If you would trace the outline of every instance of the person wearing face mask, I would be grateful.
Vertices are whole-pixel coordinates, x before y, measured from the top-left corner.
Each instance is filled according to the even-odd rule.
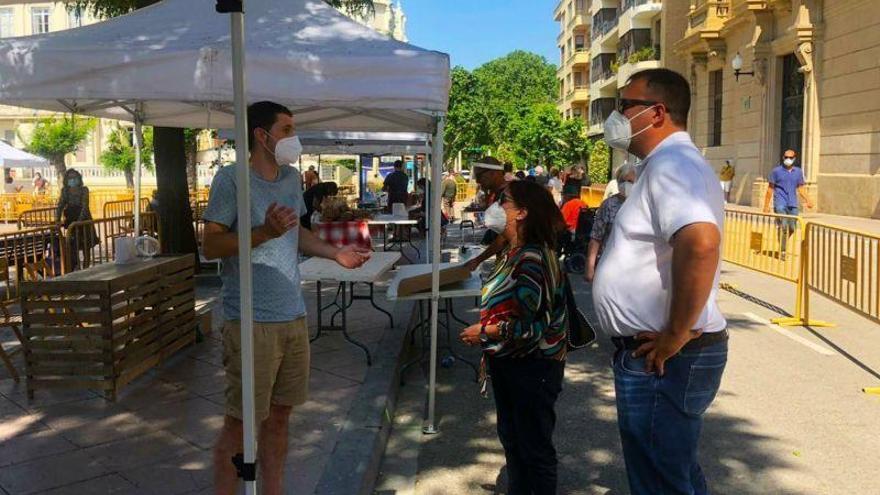
[[[334,260],[344,268],[358,268],[370,258],[370,251],[350,246],[338,248],[325,242],[299,224],[299,217],[306,212],[299,174],[290,164],[298,161],[303,148],[295,134],[293,114],[285,107],[273,102],[264,101],[250,105],[247,111],[250,159],[252,271],[255,289],[253,293],[255,410],[259,428],[258,453],[262,493],[282,494],[282,477],[287,453],[288,423],[292,408],[307,401],[310,363],[309,337],[298,263],[300,253]],[[237,228],[237,164],[221,168],[213,181],[208,205],[204,213],[203,255],[208,259],[223,258],[222,287],[224,363],[226,374],[226,413],[223,426],[214,449],[214,474],[215,494],[238,494],[238,475],[230,459],[241,452],[243,443],[240,321],[239,252]]]
[[[483,221],[487,229],[482,243],[489,246],[482,253],[468,261],[465,265],[472,271],[477,270],[483,262],[503,251],[508,243],[500,233],[504,230],[506,223],[506,217],[498,201],[505,188],[512,182],[506,180],[505,166],[494,157],[486,156],[472,164],[474,177],[481,190],[485,193],[483,198],[486,208],[483,214]]]
[[[68,168],[63,177],[63,184],[58,204],[56,208],[56,223],[61,224],[64,229],[68,229],[72,223],[92,220],[89,203],[89,189],[85,186],[81,174],[76,170]],[[90,261],[92,248],[98,244],[98,238],[96,229],[93,225],[91,228],[75,228],[72,232],[68,230],[68,252],[72,254],[70,258],[70,269],[74,270],[91,265]]]
[[[627,197],[631,192],[636,179],[635,167],[626,163],[616,171],[615,178],[617,193],[604,200],[596,213],[590,234],[587,252],[587,260],[584,277],[588,283],[592,283],[595,276],[595,270],[609,236],[617,214]]]
[[[812,203],[806,193],[806,185],[802,169],[795,166],[797,155],[795,151],[788,149],[783,154],[783,162],[772,170],[768,180],[768,187],[764,202],[764,212],[769,213],[772,204],[773,212],[777,214],[791,216],[798,216],[800,211],[798,200],[798,195],[807,208],[813,208]],[[786,256],[788,240],[797,227],[797,220],[790,218],[783,218],[778,221],[779,227],[780,251],[780,259],[785,260]]]
[[[315,213],[320,211],[321,205],[324,199],[329,196],[336,196],[338,192],[338,185],[334,182],[317,183],[303,193],[303,198],[306,209],[306,213],[300,217],[300,225],[306,229],[311,230],[313,222],[313,217]]]
[[[686,131],[690,102],[690,85],[684,77],[669,69],[650,69],[633,74],[623,88],[616,109],[605,122],[604,137],[610,146],[630,153],[641,159],[638,178],[616,216],[592,284],[594,309],[602,330],[611,336],[616,350],[613,358],[618,424],[631,494],[635,495],[672,494],[708,494],[708,488],[696,453],[704,414],[715,398],[727,360],[728,341],[727,324],[716,301],[719,281],[721,235],[724,217],[724,197],[717,177]]]
[[[555,495],[557,487],[557,458],[553,440],[556,419],[555,404],[562,388],[566,354],[567,315],[564,293],[566,279],[555,250],[559,232],[566,227],[550,193],[543,187],[530,181],[513,181],[502,194],[500,205],[505,218],[502,234],[510,248],[483,287],[480,311],[480,322],[465,329],[459,339],[467,345],[480,346],[483,352],[480,370],[481,393],[485,394],[490,376],[496,406],[498,435],[504,449],[509,483],[507,494]]]

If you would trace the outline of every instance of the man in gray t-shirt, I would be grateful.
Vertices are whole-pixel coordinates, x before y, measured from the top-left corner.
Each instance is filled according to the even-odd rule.
[[[287,449],[288,421],[292,408],[307,401],[309,374],[309,338],[298,263],[298,253],[333,259],[346,268],[357,268],[368,260],[371,252],[351,247],[337,248],[321,240],[310,231],[299,226],[298,219],[305,211],[300,177],[289,164],[298,161],[302,147],[294,133],[293,115],[286,107],[270,102],[258,102],[248,108],[251,202],[254,329],[254,386],[256,417],[259,422],[259,465],[264,492],[280,494]],[[225,422],[216,446],[214,460],[216,493],[238,493],[238,476],[230,459],[243,449],[240,320],[240,299],[236,192],[238,184],[235,165],[220,169],[213,181],[209,203],[203,217],[206,222],[203,243],[203,254],[207,259],[223,258],[223,263],[224,359],[227,377]]]

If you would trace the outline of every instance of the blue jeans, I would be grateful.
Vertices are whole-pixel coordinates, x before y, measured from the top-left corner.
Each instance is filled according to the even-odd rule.
[[[778,219],[779,237],[781,249],[780,250],[782,254],[786,253],[788,240],[793,232],[797,229],[797,221],[793,219]],[[798,216],[799,210],[797,206],[774,205],[774,213],[782,215]]]
[[[697,456],[703,415],[716,396],[727,360],[727,340],[699,349],[683,351],[666,362],[664,377],[645,372],[645,359],[632,357],[632,350],[619,350],[614,354],[613,363],[619,428],[630,488],[632,495],[704,495],[709,493]]]

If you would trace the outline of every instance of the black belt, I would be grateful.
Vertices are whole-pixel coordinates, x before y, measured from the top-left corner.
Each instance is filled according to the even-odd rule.
[[[688,350],[693,350],[702,348],[729,340],[729,333],[726,329],[718,332],[708,333],[703,333],[698,337],[689,341],[682,349],[683,351]],[[614,337],[611,339],[616,348],[620,350],[634,350],[638,348],[648,340],[638,340],[632,335],[627,337]]]

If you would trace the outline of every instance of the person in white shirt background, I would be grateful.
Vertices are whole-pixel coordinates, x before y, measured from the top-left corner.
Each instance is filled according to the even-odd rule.
[[[716,302],[718,284],[724,199],[719,180],[685,131],[690,104],[690,87],[684,76],[666,69],[651,69],[634,74],[623,89],[617,107],[605,123],[605,140],[613,147],[631,153],[642,160],[634,187],[619,211],[604,252],[598,264],[593,285],[594,306],[602,330],[611,336],[617,350],[613,360],[619,429],[632,495],[665,494],[708,494],[707,484],[696,455],[703,416],[718,391],[727,359],[727,324]]]

